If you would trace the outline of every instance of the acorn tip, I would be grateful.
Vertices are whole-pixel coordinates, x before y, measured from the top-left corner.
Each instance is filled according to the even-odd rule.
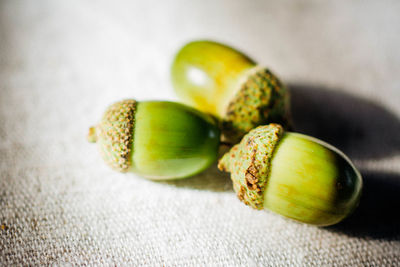
[[[92,126],[93,127],[90,127],[88,132],[87,139],[90,143],[95,143],[97,140],[96,127]]]

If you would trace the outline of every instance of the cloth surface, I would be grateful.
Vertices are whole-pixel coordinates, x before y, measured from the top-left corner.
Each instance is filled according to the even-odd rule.
[[[400,266],[399,196],[400,192],[400,49],[400,2],[396,1],[187,1],[133,1],[47,0],[27,1],[1,0],[0,8],[0,265],[118,265],[171,266]],[[253,210],[240,202],[235,195],[228,175],[219,173],[215,166],[193,178],[168,182],[152,182],[131,174],[123,174],[112,171],[102,161],[95,145],[86,142],[87,128],[99,121],[104,110],[109,104],[124,98],[177,100],[170,83],[169,68],[174,54],[184,43],[194,39],[209,39],[225,42],[244,51],[263,65],[270,67],[291,89],[293,117],[297,131],[318,137],[342,149],[362,172],[365,186],[360,206],[350,218],[336,226],[320,228],[297,223],[270,212]]]

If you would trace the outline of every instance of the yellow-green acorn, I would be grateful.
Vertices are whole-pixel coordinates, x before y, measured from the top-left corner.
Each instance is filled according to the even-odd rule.
[[[268,209],[285,216],[301,222],[322,226],[332,225],[339,222],[351,213],[358,204],[362,187],[362,177],[348,158],[341,152],[332,146],[312,137],[296,133],[284,132],[282,126],[275,124],[270,124],[266,126],[259,126],[251,131],[220,160],[218,166],[220,170],[230,172],[235,191],[240,200],[256,209]]]
[[[138,102],[134,100],[125,100],[111,105],[105,112],[101,121],[97,126],[90,128],[88,137],[89,141],[98,143],[101,154],[106,163],[114,169],[123,172],[133,172],[151,179],[171,179],[188,177],[200,172],[205,169],[216,160],[219,146],[220,132],[214,118],[182,104],[164,101],[150,101]]]
[[[248,132],[256,126],[272,122],[279,123],[286,127],[290,124],[289,113],[289,97],[288,90],[270,70],[260,66],[244,54],[232,48],[222,44],[210,41],[195,41],[187,44],[179,50],[173,62],[171,70],[172,83],[177,94],[183,102],[205,112],[211,113],[220,119],[222,132],[229,141],[236,143]]]

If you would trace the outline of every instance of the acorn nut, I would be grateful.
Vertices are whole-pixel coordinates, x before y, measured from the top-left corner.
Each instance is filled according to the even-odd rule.
[[[193,41],[181,48],[174,59],[171,70],[172,84],[177,94],[183,102],[202,111],[210,113],[219,118],[221,122],[220,126],[226,140],[236,143],[248,132],[257,126],[273,122],[282,124],[286,128],[290,126],[289,111],[289,95],[287,89],[269,69],[261,67],[248,57],[235,49],[222,44],[210,41]]]
[[[97,142],[104,161],[115,170],[123,172],[133,172],[151,179],[168,179],[183,178],[201,172],[216,160],[219,146],[220,132],[214,118],[182,104],[165,101],[148,101],[138,102],[134,100],[125,100],[113,104],[106,110],[100,123],[96,126],[89,129],[88,141]]]
[[[230,172],[235,191],[240,200],[256,209],[268,209],[287,217],[302,222],[320,226],[332,225],[341,221],[355,209],[359,202],[362,186],[362,179],[360,174],[351,162],[342,152],[330,145],[315,138],[301,134],[284,131],[281,125],[275,124],[270,124],[266,126],[259,126],[248,133],[243,139],[221,158],[218,165],[219,169]]]

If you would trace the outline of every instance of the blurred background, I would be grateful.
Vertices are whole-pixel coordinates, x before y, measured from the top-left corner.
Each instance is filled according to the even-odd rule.
[[[5,265],[74,264],[94,264],[167,266],[196,265],[224,266],[341,265],[400,265],[400,222],[396,213],[400,208],[400,48],[400,1],[224,1],[142,1],[40,0],[36,1],[0,0],[0,262]],[[95,146],[86,142],[87,128],[99,120],[106,106],[123,98],[177,100],[171,86],[169,69],[175,53],[184,44],[195,39],[208,39],[226,43],[244,52],[261,64],[270,68],[291,88],[293,116],[296,130],[322,139],[340,148],[351,158],[364,176],[365,190],[359,209],[351,218],[334,227],[318,228],[295,223],[268,212],[257,212],[241,204],[233,193],[229,177],[218,172],[215,167],[193,178],[174,182],[156,183],[135,176],[112,172],[102,161]]]

